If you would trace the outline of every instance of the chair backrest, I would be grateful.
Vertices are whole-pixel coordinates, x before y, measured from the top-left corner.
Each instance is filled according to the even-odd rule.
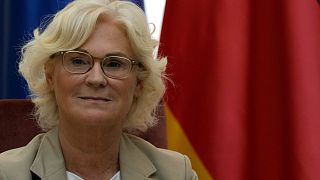
[[[25,145],[36,135],[42,132],[40,128],[38,127],[34,117],[32,114],[34,108],[34,104],[30,100],[18,99],[5,99],[0,101],[0,152],[10,149],[20,147]],[[138,135],[158,147],[165,148],[167,147],[166,134],[166,128],[163,110],[163,106],[159,106],[159,109],[157,110],[159,117],[159,124],[156,126],[148,130],[147,132],[139,134]]]

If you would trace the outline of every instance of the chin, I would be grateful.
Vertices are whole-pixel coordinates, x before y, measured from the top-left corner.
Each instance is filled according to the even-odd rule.
[[[97,126],[102,127],[106,125],[111,126],[112,126],[118,122],[113,119],[112,119],[105,117],[97,115],[88,115],[84,116],[82,118],[78,119],[80,124],[87,126]]]

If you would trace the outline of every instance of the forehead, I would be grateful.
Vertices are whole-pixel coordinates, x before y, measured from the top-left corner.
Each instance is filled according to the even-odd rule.
[[[85,50],[89,52],[93,55],[97,57],[101,57],[107,54],[120,53],[125,55],[128,57],[133,57],[133,54],[131,46],[128,38],[126,33],[124,29],[110,18],[106,16],[102,16],[100,17],[99,17],[95,27],[92,33],[88,39],[80,48]]]

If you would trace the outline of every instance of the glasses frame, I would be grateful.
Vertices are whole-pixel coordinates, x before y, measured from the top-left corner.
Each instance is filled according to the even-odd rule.
[[[94,56],[87,52],[75,50],[69,50],[65,51],[60,51],[51,55],[50,58],[52,58],[56,56],[62,56],[62,65],[65,70],[70,73],[75,74],[84,74],[88,72],[92,69],[94,65],[95,59],[100,60],[100,67],[104,74],[108,77],[114,79],[124,79],[128,77],[132,71],[134,66],[140,64],[138,61],[127,58],[127,57],[115,55],[108,55],[102,58],[99,58]],[[67,69],[64,64],[65,60],[65,55],[68,53],[78,53],[87,55],[91,58],[93,63],[92,63],[90,68],[86,71],[82,73],[83,72],[73,72]],[[129,62],[130,62],[131,67],[126,76],[122,77],[116,77],[109,74],[102,68],[102,64],[105,59],[109,58],[110,57],[116,57],[121,58]]]

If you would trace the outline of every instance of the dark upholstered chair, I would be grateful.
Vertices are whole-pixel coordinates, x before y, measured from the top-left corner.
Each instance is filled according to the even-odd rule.
[[[10,149],[15,148],[26,145],[35,135],[41,133],[41,129],[38,128],[32,113],[34,105],[30,100],[19,99],[12,99],[10,100],[6,99],[4,100],[0,100],[0,152]],[[148,130],[147,132],[139,134],[138,135],[158,147],[167,148],[166,133],[166,128],[163,110],[160,106],[157,112],[160,120],[158,125]]]

